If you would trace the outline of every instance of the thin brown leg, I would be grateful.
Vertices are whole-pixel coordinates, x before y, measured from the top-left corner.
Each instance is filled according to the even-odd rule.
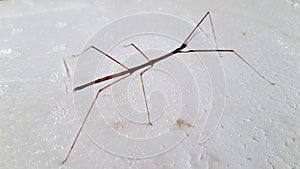
[[[208,11],[209,15],[210,23],[212,30],[214,38],[215,46],[216,44],[216,49],[219,49],[218,44],[216,39],[216,35],[215,32],[212,20],[212,18],[209,12]],[[218,52],[219,57],[220,55],[220,53]]]
[[[212,18],[209,12],[207,12],[204,16],[199,22],[193,30],[182,44],[182,49],[181,47],[179,51],[176,52],[180,53],[184,53],[201,52],[217,52],[219,56],[221,56],[220,53],[225,52],[229,52],[234,54],[246,64],[263,79],[271,85],[275,85],[276,83],[271,82],[256,69],[251,65],[250,66],[249,62],[236,52],[234,50],[218,49],[218,44],[216,38],[216,36],[212,20]],[[201,30],[200,26],[201,24],[208,15],[214,38],[215,46],[216,44],[216,49],[206,50],[194,50],[182,51],[183,47],[184,49],[188,43],[197,35],[197,28],[200,28]]]
[[[250,67],[253,71],[257,73],[260,77],[271,85],[276,85],[276,83],[270,81],[264,76],[255,68],[251,65],[250,64],[249,62],[236,52],[233,50],[222,49],[212,50],[208,49],[210,50],[193,50],[181,51],[178,53],[185,53],[202,52],[213,52],[228,53],[232,53],[237,56],[240,60]]]
[[[209,17],[210,25],[212,30],[214,41],[214,42],[217,50],[219,48],[218,45],[216,38],[216,36],[214,26],[212,20],[212,18],[210,12],[207,12],[204,16],[198,23],[191,33],[190,33],[186,39],[186,40],[182,43],[186,45],[198,34],[197,29],[198,28],[203,32],[201,28],[200,27],[201,23],[203,22],[206,17]],[[218,51],[218,55],[221,56],[219,52]]]
[[[149,61],[151,60],[138,48],[135,44],[131,43],[132,44],[124,45],[124,47],[134,46],[133,47],[141,54]]]
[[[144,85],[143,74],[147,71],[152,68],[152,66],[144,70],[140,73],[140,76],[142,87],[144,98],[145,103],[147,112],[148,120],[148,122],[151,126],[152,124],[150,120],[150,115],[148,103],[146,96],[145,88]]]
[[[115,59],[111,56],[101,50],[94,46],[91,46],[87,48],[80,53],[76,55],[72,55],[75,57],[77,57],[84,53],[90,49],[93,49],[101,53],[107,57],[121,66],[128,70],[129,68],[124,65]]]
[[[67,63],[64,57],[62,57],[64,66],[66,71],[67,77],[69,77],[70,79],[71,75],[71,74]]]
[[[67,155],[65,159],[62,163],[63,164],[67,161],[70,155],[72,150],[73,150],[75,144],[84,126],[85,125],[88,118],[90,114],[91,110],[93,107],[100,93],[100,92],[109,87],[130,76],[132,74],[128,74],[130,75],[127,75],[107,85],[99,90],[96,95],[85,117],[77,134]]]
[[[184,42],[182,43],[186,45],[190,42],[191,38],[192,40],[193,35],[197,30],[197,29],[203,21],[209,14],[209,12],[207,12],[201,20],[200,20],[196,26],[188,36]]]

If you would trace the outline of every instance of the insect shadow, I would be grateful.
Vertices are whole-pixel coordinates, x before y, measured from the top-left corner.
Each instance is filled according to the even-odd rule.
[[[178,54],[193,53],[218,53],[220,57],[220,53],[230,53],[236,56],[250,68],[260,77],[265,81],[271,85],[275,85],[275,83],[271,82],[256,69],[245,59],[239,54],[235,50],[229,49],[219,49],[217,42],[214,28],[210,12],[207,12],[197,24],[191,32],[179,47],[170,52],[158,57],[154,59],[149,59],[144,52],[140,49],[133,43],[124,46],[127,47],[133,47],[139,52],[141,56],[145,58],[146,62],[140,65],[130,68],[120,62],[113,57],[94,46],[90,46],[77,55],[72,55],[76,57],[79,56],[87,51],[91,49],[95,50],[119,65],[126,69],[120,72],[103,77],[87,83],[76,87],[73,90],[73,92],[76,92],[93,85],[107,81],[112,79],[116,79],[116,80],[99,89],[85,116],[83,121],[77,134],[70,148],[66,157],[61,164],[63,164],[67,161],[82,130],[85,125],[87,120],[94,105],[101,92],[106,89],[129,77],[135,72],[139,70],[142,70],[139,75],[141,83],[141,86],[143,93],[144,100],[147,112],[148,124],[153,125],[151,122],[151,118],[149,110],[148,101],[146,97],[146,91],[144,86],[144,82],[143,75],[148,71],[153,68],[155,64],[164,60],[170,57]],[[188,45],[191,40],[198,34],[198,29],[201,30],[200,26],[205,19],[209,19],[210,26],[212,30],[215,45],[217,49],[195,49],[187,50]]]

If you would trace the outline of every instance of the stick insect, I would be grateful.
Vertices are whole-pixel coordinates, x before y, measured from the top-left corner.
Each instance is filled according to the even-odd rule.
[[[147,57],[145,53],[141,50],[133,43],[124,46],[127,47],[132,47],[139,52],[142,57],[147,61],[140,65],[130,68],[126,66],[108,54],[104,52],[95,46],[91,46],[87,48],[80,53],[73,56],[79,56],[87,51],[91,49],[95,50],[111,60],[126,69],[120,72],[103,77],[87,83],[76,87],[73,90],[73,92],[76,92],[93,85],[101,83],[112,79],[116,79],[116,80],[99,89],[85,116],[83,121],[77,134],[70,148],[66,157],[62,163],[64,164],[68,159],[81,132],[86,123],[92,109],[101,92],[106,89],[131,76],[135,71],[142,70],[139,75],[141,83],[142,90],[147,113],[148,123],[150,125],[152,125],[150,115],[148,103],[146,96],[146,91],[144,86],[144,82],[143,75],[153,67],[157,63],[165,60],[170,57],[178,54],[193,53],[218,53],[221,57],[220,53],[231,53],[242,61],[260,77],[265,81],[271,85],[275,85],[275,83],[271,82],[256,69],[245,59],[239,54],[235,50],[229,49],[219,49],[217,42],[214,28],[210,12],[207,12],[197,24],[191,32],[179,47],[170,52],[151,60]],[[213,34],[214,42],[216,46],[216,49],[194,49],[188,50],[186,49],[189,43],[197,34],[198,29],[201,30],[200,26],[205,19],[209,19],[210,26]]]

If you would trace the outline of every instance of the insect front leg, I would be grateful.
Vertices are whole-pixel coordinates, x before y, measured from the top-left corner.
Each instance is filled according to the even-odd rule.
[[[216,49],[218,50],[212,49],[201,49],[199,50],[193,50],[181,51],[178,53],[196,53],[194,52],[201,53],[217,53],[215,52],[220,53],[231,53],[235,56],[236,56],[250,68],[265,81],[271,85],[276,85],[276,83],[272,82],[269,80],[263,75],[255,68],[245,59],[239,54],[235,51],[231,49]]]

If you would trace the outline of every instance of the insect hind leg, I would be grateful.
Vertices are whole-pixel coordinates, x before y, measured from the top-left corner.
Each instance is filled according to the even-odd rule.
[[[68,159],[74,147],[81,132],[86,123],[88,118],[95,103],[101,92],[106,89],[119,82],[124,79],[125,79],[131,75],[129,74],[110,83],[98,90],[98,91],[94,99],[93,100],[92,104],[91,104],[87,113],[85,116],[83,121],[72,144],[71,148],[70,148],[66,157],[62,163],[62,164],[66,164],[65,163]]]

